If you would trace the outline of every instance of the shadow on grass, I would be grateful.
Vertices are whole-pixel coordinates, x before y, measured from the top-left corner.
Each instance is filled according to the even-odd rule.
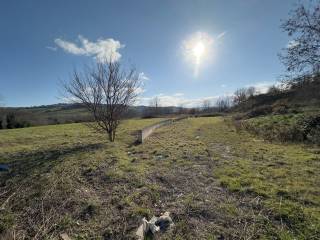
[[[70,147],[64,147],[53,149],[28,153],[18,153],[12,156],[6,161],[6,165],[9,169],[9,171],[0,174],[0,185],[5,184],[5,181],[13,178],[20,179],[29,177],[35,174],[42,174],[49,173],[51,169],[59,164],[63,161],[65,156],[83,152],[87,152],[94,151],[102,147],[102,144],[88,144],[86,145],[82,145]]]

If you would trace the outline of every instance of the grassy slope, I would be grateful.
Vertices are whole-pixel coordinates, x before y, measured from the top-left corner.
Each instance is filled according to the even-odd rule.
[[[313,125],[317,124],[316,118],[319,118],[319,111],[317,112],[307,112],[295,114],[270,115],[252,118],[245,120],[243,120],[241,126],[250,132],[263,138],[267,140],[273,141],[284,142],[296,142],[294,143],[302,142],[307,143],[320,144],[320,127],[317,128]]]
[[[294,236],[298,239],[316,239],[320,226],[320,194],[318,186],[320,181],[320,159],[319,150],[307,149],[300,145],[282,145],[267,143],[255,138],[244,132],[237,133],[229,123],[221,118],[193,118],[160,129],[143,145],[133,145],[134,140],[133,131],[158,120],[130,120],[122,125],[117,143],[107,143],[103,135],[97,135],[80,124],[61,125],[1,131],[0,146],[0,162],[10,163],[12,169],[10,173],[0,173],[1,194],[0,203],[5,208],[0,216],[2,228],[14,229],[18,237],[24,235],[37,236],[41,239],[44,235],[48,238],[62,232],[67,232],[76,239],[130,239],[143,216],[149,216],[170,210],[176,225],[173,232],[163,235],[162,239],[215,239],[223,237],[237,239],[260,238],[290,239]]]
[[[308,149],[301,145],[287,144],[274,144],[262,141],[261,139],[256,139],[247,133],[243,132],[236,134],[228,129],[226,124],[219,124],[219,129],[213,128],[210,134],[215,135],[219,142],[230,146],[230,150],[229,154],[232,161],[221,161],[219,169],[216,173],[218,175],[222,185],[227,186],[230,190],[261,197],[264,206],[270,214],[269,217],[274,222],[268,227],[271,232],[278,233],[272,237],[276,236],[285,239],[290,239],[294,238],[303,239],[310,239],[319,237],[320,221],[320,193],[319,189],[320,175],[319,167],[320,161],[319,149]]]

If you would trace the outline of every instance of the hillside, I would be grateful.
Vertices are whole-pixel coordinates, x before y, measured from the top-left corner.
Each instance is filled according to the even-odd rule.
[[[285,89],[280,89],[275,87],[270,89],[268,93],[255,95],[250,97],[245,101],[234,107],[233,112],[245,113],[245,117],[255,117],[260,115],[277,114],[295,113],[310,112],[314,112],[319,111],[320,107],[320,76],[312,77],[305,76],[307,77],[295,79],[287,84]]]
[[[239,129],[244,129],[269,141],[290,142],[296,142],[320,145],[320,76],[315,77],[306,77],[302,79],[297,79],[289,84],[286,89],[282,89],[274,88],[266,94],[261,94],[249,97],[247,100],[239,104],[232,109],[232,114],[235,121],[235,126]]]
[[[55,104],[51,105],[46,105],[30,107],[8,107],[0,108],[0,121],[2,118],[3,124],[2,124],[4,129],[6,125],[6,116],[9,114],[14,114],[16,122],[22,125],[21,127],[48,125],[57,124],[74,123],[91,121],[92,117],[83,105],[79,104]],[[175,107],[159,107],[155,115],[152,107],[142,106],[134,106],[130,107],[124,118],[145,117],[149,117],[157,115],[162,115],[171,114],[179,111],[179,108]]]

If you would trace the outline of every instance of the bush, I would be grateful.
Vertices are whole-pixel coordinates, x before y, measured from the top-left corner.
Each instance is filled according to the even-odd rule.
[[[265,139],[273,141],[274,140],[282,142],[300,142],[316,144],[320,144],[320,114],[305,115],[303,114],[289,114],[285,115],[281,115],[262,117],[255,118],[241,121],[241,124],[237,124],[236,128],[240,126],[242,128],[254,134],[262,137]]]
[[[281,102],[277,102],[272,105],[272,112],[275,114],[287,114],[289,112],[289,108],[287,103],[283,101],[279,101]]]
[[[250,118],[256,117],[259,116],[267,115],[271,113],[272,113],[272,107],[268,105],[263,105],[265,106],[260,106],[255,108],[249,112],[247,113],[247,117]]]
[[[308,141],[308,142],[320,144],[320,115],[312,115],[314,116],[309,116],[297,122],[301,126],[303,133],[304,140]]]
[[[314,144],[320,144],[320,126],[317,126],[317,127],[311,130],[307,136],[308,141]]]

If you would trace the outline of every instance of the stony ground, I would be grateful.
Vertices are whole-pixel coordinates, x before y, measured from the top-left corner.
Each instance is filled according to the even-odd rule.
[[[74,239],[134,239],[136,230],[143,216],[149,218],[167,211],[171,213],[175,226],[172,231],[155,237],[159,239],[319,239],[320,219],[320,149],[298,145],[282,145],[265,142],[244,132],[236,132],[230,122],[221,118],[191,118],[159,129],[142,145],[134,145],[136,130],[160,119],[126,121],[121,127],[117,141],[109,144],[103,135],[98,135],[82,125],[76,124],[1,131],[0,148],[0,163],[9,163],[10,173],[0,173],[0,214],[0,232],[15,235],[16,239],[55,239],[62,233],[66,233]]]

